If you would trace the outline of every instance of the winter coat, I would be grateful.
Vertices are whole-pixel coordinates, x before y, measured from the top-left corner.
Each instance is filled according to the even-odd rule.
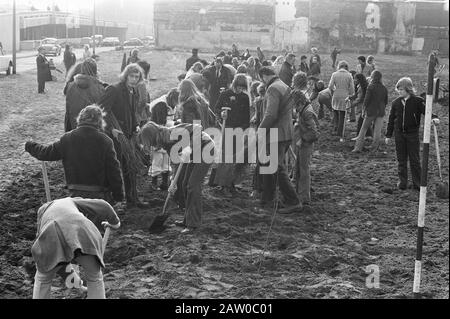
[[[33,258],[36,263],[36,268],[43,273],[49,272],[61,263],[70,263],[76,256],[75,251],[79,250],[83,254],[96,256],[101,266],[106,267],[103,258],[104,254],[100,229],[102,229],[101,222],[106,221],[112,225],[118,225],[119,219],[114,210],[106,201],[98,199],[68,198],[63,198],[52,201],[45,204],[38,209],[37,232],[37,237],[31,248]]]
[[[299,66],[299,70],[302,72],[307,73],[305,74],[309,75],[309,67],[307,63],[301,63]]]
[[[241,128],[245,130],[250,127],[250,104],[249,97],[246,93],[242,93],[236,94],[233,90],[229,89],[222,93],[219,97],[218,101],[215,108],[217,117],[220,117],[220,114],[224,107],[228,107],[232,109],[228,111],[228,116],[226,122],[226,127],[231,128]]]
[[[294,110],[296,115],[296,122],[294,126],[294,140],[298,143],[299,140],[302,140],[303,142],[312,143],[318,138],[318,132],[319,122],[310,102],[301,90],[293,90],[291,93],[290,101],[293,105]]]
[[[102,83],[95,78],[87,75],[79,74],[75,76],[74,81],[69,83],[66,94],[66,110],[64,127],[65,125],[65,132],[71,131],[77,127],[77,124],[76,120],[81,110],[86,106],[98,103],[105,92],[105,89]]]
[[[106,129],[109,134],[111,130],[110,123],[108,123],[108,116],[114,115],[120,126],[122,131],[127,138],[131,138],[138,125],[136,117],[136,107],[138,99],[138,95],[134,89],[128,88],[126,84],[122,82],[108,86],[105,93],[100,100],[99,104],[107,114],[106,119],[107,125]]]
[[[150,104],[150,96],[148,92],[146,83],[143,81],[137,85],[136,89],[138,96],[138,100],[136,108],[136,119],[138,124],[140,125],[147,122],[151,116],[150,109],[148,105],[149,102]]]
[[[292,110],[288,102],[291,89],[282,81],[278,77],[274,77],[267,85],[265,97],[265,102],[266,106],[265,113],[259,128],[265,128],[269,137],[270,128],[278,128],[278,142],[291,141],[293,137]]]
[[[215,106],[217,102],[218,98],[220,94],[220,89],[223,88],[228,89],[231,83],[232,83],[233,77],[232,73],[229,68],[223,66],[220,71],[217,77],[217,71],[215,66],[209,66],[201,72],[204,77],[208,81],[210,85],[209,92],[210,98],[210,102],[209,100],[211,106]]]
[[[404,106],[403,102],[404,102],[402,97],[399,97],[392,102],[387,128],[386,137],[391,138],[393,134],[394,130],[400,132],[409,133],[418,132],[420,127],[420,123],[421,115],[425,113],[425,102],[420,96],[411,95],[406,101]],[[432,115],[432,118],[436,118],[436,115]]]
[[[38,82],[45,82],[52,81],[51,70],[50,72],[49,62],[45,56],[40,54],[39,54],[36,59],[37,69],[37,78]]]
[[[340,69],[333,73],[330,80],[328,88],[330,89],[333,95],[332,102],[332,107],[334,110],[345,111],[346,109],[346,104],[345,100],[346,98],[354,95],[354,83],[352,75],[344,69]]]
[[[287,86],[291,87],[292,83],[292,80],[295,73],[295,71],[292,65],[285,61],[282,65],[279,73],[279,77]]]
[[[312,72],[311,68],[312,70],[313,68],[313,64],[317,64],[312,62],[313,58],[316,57],[317,59],[318,68],[318,72],[313,74],[320,74],[321,60],[320,56],[319,54],[315,54],[310,57],[309,67]]]
[[[194,120],[200,121],[203,129],[210,127],[209,114],[210,113],[209,106],[203,101],[196,100],[196,97],[190,97],[188,100],[181,104],[180,109],[181,107],[181,122],[186,123],[193,124]]]
[[[378,82],[373,82],[368,86],[367,90],[363,105],[363,110],[368,117],[385,117],[385,109],[388,102],[388,91],[386,87],[382,83]]]
[[[122,190],[122,181],[120,165],[114,147],[113,142],[108,136],[92,126],[87,125],[83,125],[63,135],[60,140],[48,146],[46,146],[33,142],[27,142],[24,149],[34,157],[43,161],[55,161],[62,160],[66,182],[69,188],[73,185],[78,185],[97,186],[102,190],[112,192],[113,198],[117,201],[121,201],[123,197]]]

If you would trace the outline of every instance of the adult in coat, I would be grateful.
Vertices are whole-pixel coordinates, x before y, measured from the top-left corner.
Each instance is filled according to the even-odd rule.
[[[59,141],[47,146],[30,141],[25,144],[25,150],[30,153],[33,157],[43,161],[57,161],[62,160],[65,176],[67,186],[72,197],[96,198],[103,199],[110,201],[122,201],[123,197],[122,186],[122,180],[119,163],[116,154],[113,142],[107,135],[102,132],[103,122],[103,117],[101,109],[97,106],[93,105],[85,108],[81,111],[77,119],[78,127],[62,136]]]
[[[44,48],[39,46],[38,51],[38,55],[36,59],[37,71],[38,93],[40,94],[44,94],[45,92],[45,82],[52,81],[52,78],[50,69],[49,62],[43,53],[44,52]]]
[[[225,127],[233,129],[240,128],[244,131],[250,127],[250,100],[248,92],[248,85],[247,76],[243,74],[237,74],[234,79],[231,88],[222,92],[215,107],[216,112],[218,117],[226,118]],[[223,144],[222,145],[222,160],[228,156],[232,155],[233,163],[221,163],[217,169],[215,179],[215,184],[222,187],[224,192],[228,194],[235,192],[235,186],[239,181],[245,168],[245,163],[236,163],[236,153],[241,150],[237,148],[237,139],[235,136],[231,141],[227,140],[222,137]],[[232,154],[226,154],[225,143],[232,143]],[[244,146],[246,141],[242,141]]]
[[[343,135],[345,117],[346,113],[347,106],[347,102],[354,94],[354,83],[353,78],[350,72],[348,72],[348,63],[345,61],[340,61],[338,65],[338,70],[332,74],[328,87],[332,94],[332,106],[334,115],[333,120],[334,129],[334,133],[339,136]]]
[[[120,220],[112,207],[106,201],[97,199],[69,198],[62,198],[47,203],[40,207],[37,214],[37,237],[31,249],[32,256],[36,264],[36,270],[33,292],[33,299],[50,299],[52,281],[57,274],[72,269],[70,264],[73,260],[80,265],[83,269],[87,283],[87,299],[105,299],[105,290],[102,269],[106,266],[103,259],[104,253],[101,231],[105,227],[120,228]]]
[[[295,73],[295,60],[296,56],[292,53],[289,53],[286,57],[285,61],[282,65],[279,73],[279,77],[287,86],[291,87],[292,83],[292,79]]]
[[[232,73],[231,73],[230,69],[224,66],[222,58],[216,58],[213,65],[206,68],[202,71],[203,76],[207,79],[210,85],[209,91],[210,99],[210,105],[216,105],[220,92],[224,90],[229,88],[233,79]]]
[[[113,138],[121,165],[124,181],[127,205],[130,208],[136,207],[143,208],[147,207],[147,205],[139,201],[137,191],[137,174],[136,163],[137,159],[130,157],[130,153],[135,152],[135,137],[140,128],[136,118],[136,109],[138,101],[138,94],[136,90],[137,85],[143,81],[144,73],[141,67],[136,64],[129,64],[124,70],[120,76],[120,82],[109,86],[99,103],[102,108],[105,112],[106,131],[109,136]],[[123,134],[125,141],[118,135]]]
[[[388,90],[382,83],[382,73],[376,70],[372,72],[370,84],[367,89],[367,90],[363,105],[363,112],[364,120],[360,131],[356,141],[354,150],[351,152],[359,152],[363,149],[366,132],[374,124],[373,135],[373,140],[371,146],[371,150],[375,152],[378,148],[381,140],[381,132],[383,124],[383,120],[385,115],[385,109],[388,102]]]
[[[277,159],[277,171],[273,174],[266,174],[262,175],[263,183],[263,187],[261,199],[261,205],[264,210],[273,208],[277,183],[284,200],[285,207],[279,209],[279,213],[290,213],[301,210],[301,206],[295,190],[288,177],[285,164],[285,159],[286,153],[293,139],[293,132],[292,109],[288,103],[290,95],[290,88],[276,76],[275,70],[270,67],[262,67],[259,73],[262,80],[267,88],[265,96],[265,104],[266,106],[264,116],[258,129],[266,129],[269,138],[270,129],[276,128],[278,133],[277,140],[273,141],[268,140],[265,144],[277,143],[278,150]],[[266,147],[270,150],[270,144]]]
[[[77,125],[77,118],[81,110],[87,106],[98,103],[105,92],[104,84],[97,79],[97,65],[94,59],[87,59],[81,63],[81,73],[76,75],[73,82],[68,83],[66,94],[66,109],[64,127],[65,125],[65,133],[75,129]]]
[[[67,44],[66,44],[65,48],[63,61],[66,69],[66,76],[72,66],[76,64],[76,57],[71,46]]]

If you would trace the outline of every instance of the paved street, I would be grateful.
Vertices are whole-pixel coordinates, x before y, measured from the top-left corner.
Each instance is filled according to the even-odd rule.
[[[36,59],[37,51],[34,55],[34,53],[30,51],[28,52],[19,52],[17,55],[17,73],[25,72],[27,71],[36,69]],[[53,59],[56,65],[62,63],[63,59],[64,49],[63,49],[60,56],[55,57],[53,56],[47,56],[48,59]],[[96,53],[99,53],[114,50],[114,47],[96,47]],[[83,49],[74,49],[74,52],[77,58],[77,59],[81,59],[83,55]],[[61,71],[65,72],[65,68],[62,68]]]

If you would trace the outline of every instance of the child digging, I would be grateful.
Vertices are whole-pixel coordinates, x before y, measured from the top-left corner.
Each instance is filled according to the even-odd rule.
[[[152,155],[152,164],[150,169],[149,174],[152,178],[152,189],[158,189],[158,176],[161,176],[161,183],[159,186],[159,190],[167,190],[169,185],[170,161],[169,155],[167,153],[163,148],[153,148]],[[158,125],[167,126],[168,107],[165,102],[158,102],[152,109],[151,120]]]

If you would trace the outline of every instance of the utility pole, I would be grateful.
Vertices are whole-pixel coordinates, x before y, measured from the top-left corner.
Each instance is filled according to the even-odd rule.
[[[311,46],[311,10],[312,0],[309,0],[308,3],[308,12],[309,10],[308,17],[308,34],[307,32],[308,37],[307,41],[308,47],[308,51],[310,50]]]
[[[96,30],[96,19],[95,4],[95,0],[93,2],[93,55],[95,55],[96,41],[96,36],[95,38]]]
[[[16,51],[17,50],[16,45],[16,2],[17,1],[13,0],[13,34],[12,38],[13,44],[12,46],[13,50],[12,58],[13,68],[12,73],[15,74],[16,74]]]

